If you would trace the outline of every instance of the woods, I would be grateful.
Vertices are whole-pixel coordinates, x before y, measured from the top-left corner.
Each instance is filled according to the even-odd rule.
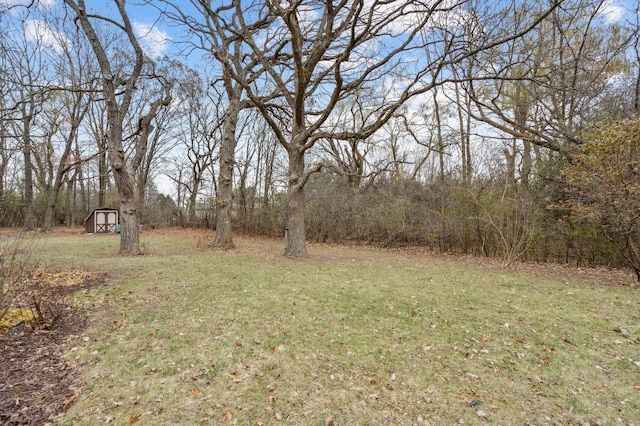
[[[315,241],[427,246],[438,251],[496,257],[508,264],[521,259],[595,265],[625,266],[640,270],[637,223],[637,122],[640,112],[639,9],[629,3],[595,0],[485,3],[473,0],[419,2],[411,1],[216,1],[100,2],[67,0],[63,2],[0,2],[0,33],[4,36],[0,53],[0,222],[4,226],[49,230],[58,225],[75,226],[95,207],[119,207],[122,220],[121,253],[139,253],[139,225],[216,228],[214,247],[234,247],[232,232],[286,237],[286,256],[306,256],[306,241]]]

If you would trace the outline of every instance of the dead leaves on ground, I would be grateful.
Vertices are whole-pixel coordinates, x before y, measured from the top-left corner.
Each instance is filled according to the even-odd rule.
[[[94,280],[98,277],[93,273],[84,271],[65,271],[61,272],[36,272],[29,278],[36,281],[40,284],[52,287],[61,287],[80,286],[89,281]]]
[[[62,288],[80,287],[86,283],[98,279],[96,275],[90,272],[80,271],[47,272],[43,271],[36,271],[23,279],[5,287],[2,300],[11,300],[9,306],[5,306],[6,310],[0,320],[0,334],[4,334],[8,328],[16,326],[23,323],[28,324],[32,323],[37,324],[36,328],[49,328],[58,316],[59,306],[63,304],[61,293],[54,290]]]

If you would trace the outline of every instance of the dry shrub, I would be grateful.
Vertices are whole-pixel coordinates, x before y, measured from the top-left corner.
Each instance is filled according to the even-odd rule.
[[[2,234],[0,237],[0,320],[2,320],[9,312],[16,302],[16,296],[19,292],[19,288],[24,277],[34,270],[28,251],[25,247],[25,237],[21,234]]]
[[[31,330],[50,327],[58,317],[64,304],[62,297],[51,291],[49,287],[41,280],[38,272],[39,262],[34,238],[22,233],[6,234],[0,236],[0,328],[12,327],[23,323],[27,324]]]

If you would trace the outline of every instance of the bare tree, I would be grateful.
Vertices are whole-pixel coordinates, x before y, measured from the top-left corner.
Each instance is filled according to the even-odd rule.
[[[10,125],[10,136],[17,141],[22,153],[24,178],[24,221],[23,226],[25,230],[33,230],[37,224],[33,209],[34,189],[33,153],[37,136],[35,129],[35,122],[42,109],[42,105],[46,97],[47,77],[47,63],[44,53],[46,48],[42,43],[42,39],[37,37],[38,33],[34,34],[33,40],[28,41],[20,35],[24,33],[21,21],[9,31],[12,36],[3,40],[3,53],[8,68],[6,77],[9,91],[8,95],[10,104],[8,108],[9,114],[5,117]],[[23,19],[26,23],[28,18],[24,15]]]
[[[181,6],[171,1],[164,1],[171,9],[164,11],[165,15],[187,27],[195,40],[195,47],[209,53],[221,66],[220,82],[228,99],[222,125],[222,132],[220,145],[218,185],[216,191],[216,233],[210,247],[233,248],[232,223],[233,179],[237,141],[236,132],[241,111],[253,105],[246,97],[244,84],[251,85],[258,79],[262,71],[255,59],[245,54],[241,40],[233,30],[238,25],[232,13],[233,6],[229,4],[218,5],[218,1],[206,0],[190,0],[196,11],[185,12]],[[264,21],[260,20],[253,24],[244,27],[245,31],[253,32],[268,23],[271,16]]]
[[[140,253],[139,242],[139,213],[140,203],[135,173],[131,167],[136,165],[139,157],[127,158],[127,152],[138,153],[146,148],[147,139],[151,119],[160,105],[167,106],[170,101],[170,96],[163,96],[158,100],[159,104],[150,108],[148,114],[140,118],[133,134],[124,136],[124,124],[131,107],[134,96],[146,65],[151,66],[136,36],[126,9],[124,0],[114,0],[119,19],[93,14],[88,11],[84,0],[64,0],[65,4],[74,12],[76,21],[89,42],[99,65],[102,77],[102,92],[105,99],[107,114],[107,134],[109,159],[120,201],[121,235],[120,254],[136,254]],[[124,59],[121,51],[119,58],[116,52],[108,50],[97,29],[96,22],[105,22],[119,30],[127,41],[130,57],[130,64],[119,66],[118,61]],[[126,139],[139,146],[128,151],[123,143]]]
[[[187,190],[188,194],[187,209],[187,224],[194,227],[197,221],[196,214],[197,203],[212,167],[218,158],[221,135],[221,124],[223,120],[224,96],[197,70],[182,67],[182,76],[177,82],[178,97],[184,99],[178,129],[174,130],[175,136],[180,144],[178,149],[186,158],[189,171],[180,182],[180,186]]]
[[[522,176],[526,184],[531,166],[531,143],[569,157],[575,155],[580,142],[580,130],[594,113],[610,80],[621,68],[622,53],[629,47],[638,29],[623,28],[616,24],[603,23],[602,15],[608,2],[604,0],[581,0],[573,2],[567,2],[547,16],[539,27],[528,36],[513,40],[498,50],[489,50],[478,56],[474,67],[477,80],[471,79],[467,87],[475,107],[469,110],[474,119],[490,124],[499,131],[522,143],[509,150],[507,157],[513,163],[518,152],[522,155]],[[506,15],[511,21],[510,27],[519,28],[526,24],[528,11],[512,10]]]
[[[443,67],[452,61],[458,61],[527,33],[558,4],[541,9],[539,15],[524,27],[507,35],[489,32],[470,43],[458,34],[461,30],[460,22],[467,20],[474,5],[467,1],[449,2],[437,1],[426,4],[412,1],[345,1],[336,2],[308,1],[276,2],[268,1],[245,4],[238,0],[232,0],[230,9],[220,11],[230,16],[225,22],[229,31],[241,38],[253,57],[264,69],[267,82],[258,89],[240,76],[235,75],[288,154],[289,168],[286,255],[303,257],[307,253],[305,244],[304,187],[311,174],[320,170],[320,164],[306,168],[306,154],[318,140],[367,138],[387,122],[399,108],[417,95],[428,91],[446,80],[441,74]],[[376,88],[379,104],[368,113],[366,121],[357,132],[335,132],[330,124],[334,117],[334,110],[340,101],[363,87]],[[272,88],[281,98],[280,108],[276,108],[272,101],[264,102],[264,87]],[[421,30],[443,24],[450,30],[445,38],[435,37],[435,33]],[[401,85],[389,85],[389,76],[402,76]],[[478,23],[477,28],[501,23],[488,21]],[[425,51],[433,52],[430,61],[423,61]],[[482,16],[492,20],[498,15]]]
[[[66,179],[67,173],[76,168],[82,163],[82,159],[79,155],[71,156],[73,147],[78,145],[78,135],[81,124],[90,108],[94,93],[93,83],[95,68],[88,51],[88,46],[84,45],[77,36],[71,41],[64,35],[65,31],[54,31],[60,38],[57,42],[60,50],[60,54],[56,61],[55,69],[61,80],[57,84],[62,88],[55,91],[51,99],[57,102],[48,108],[47,115],[53,114],[48,140],[47,153],[55,151],[51,143],[53,133],[61,139],[62,152],[58,152],[58,163],[56,167],[50,164],[51,175],[48,186],[48,201],[43,224],[42,231],[51,231],[55,224],[55,212],[58,201],[58,196]],[[54,162],[49,158],[49,163]]]
[[[140,217],[144,217],[146,189],[151,183],[155,167],[160,160],[176,145],[167,130],[173,121],[176,109],[168,108],[173,99],[172,90],[175,81],[162,78],[144,81],[145,88],[139,91],[141,95],[136,103],[137,109],[133,116],[139,119],[133,125],[130,138],[132,138],[131,151],[128,155],[130,159],[130,166],[135,176]]]

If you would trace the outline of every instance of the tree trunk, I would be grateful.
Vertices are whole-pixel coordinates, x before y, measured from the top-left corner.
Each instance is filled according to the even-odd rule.
[[[56,183],[53,187],[49,192],[49,198],[43,224],[41,231],[44,232],[51,232],[55,224],[55,213],[56,205],[60,187],[61,185]]]
[[[24,178],[24,183],[25,187],[24,192],[24,230],[29,231],[35,229],[35,219],[33,211],[33,172],[31,152],[31,136],[30,132],[31,116],[27,116],[24,113],[23,126],[23,134]]]
[[[639,67],[636,80],[634,98],[634,114],[636,117],[640,116],[640,67]],[[640,54],[638,54],[638,58],[640,61]]]
[[[511,151],[506,147],[502,150],[505,157],[506,163],[506,169],[505,178],[508,185],[512,187],[515,185],[515,173],[516,167],[515,167],[517,151],[516,140],[514,139],[511,146],[512,150]]]
[[[139,243],[139,230],[137,188],[133,179],[132,175],[127,168],[124,150],[122,146],[122,130],[121,121],[110,119],[111,127],[109,134],[109,157],[112,168],[114,178],[120,198],[120,211],[121,231],[120,254],[140,254]],[[118,114],[117,108],[114,112],[109,107],[109,114]]]
[[[434,111],[436,120],[437,140],[437,145],[439,164],[439,178],[440,182],[444,182],[445,177],[444,142],[442,132],[442,123],[440,113],[439,103],[437,99],[437,89],[434,89],[433,100]]]
[[[75,160],[69,158],[72,149],[73,143],[77,138],[77,130],[84,115],[88,108],[89,104],[88,103],[85,109],[78,118],[73,120],[73,122],[70,133],[67,138],[65,143],[65,147],[59,162],[57,169],[56,174],[49,192],[49,198],[42,230],[44,232],[51,232],[55,224],[55,211],[60,191],[64,182],[64,178],[71,166],[70,164]]]
[[[75,203],[75,185],[77,174],[77,170],[71,179],[67,181],[66,190],[67,194],[65,207],[66,211],[65,218],[66,216],[65,224],[67,228],[71,228],[75,226],[75,215],[74,211]]]
[[[189,225],[194,228],[198,226],[197,219],[196,209],[197,207],[197,197],[200,190],[201,179],[202,173],[200,169],[199,165],[194,164],[193,169],[193,180],[189,197],[188,202],[188,210],[187,221]]]
[[[139,224],[137,212],[136,202],[130,199],[121,196],[120,205],[120,213],[121,237],[119,254],[140,254],[139,243]]]
[[[120,211],[121,231],[120,254],[140,254],[139,243],[139,225],[137,207],[137,200],[135,200],[136,191],[131,187],[130,196],[125,195],[125,192],[130,192],[120,189]]]
[[[239,93],[234,93],[237,97],[233,96],[229,101],[229,105],[226,112],[220,149],[220,167],[216,200],[216,232],[215,239],[210,245],[214,247],[226,248],[226,249],[235,247],[232,237],[232,225],[233,173],[235,162],[236,139],[235,134],[239,114],[241,105],[240,104]]]
[[[532,170],[532,162],[533,164],[532,155],[532,146],[531,142],[527,140],[523,140],[523,148],[521,168],[520,175],[521,179],[521,183],[524,188],[529,189],[530,185],[530,178]]]
[[[305,163],[304,158],[304,152],[291,149],[289,152],[289,180],[288,189],[287,230],[288,228],[285,250],[285,255],[293,257],[302,257],[307,255],[305,240],[305,205],[304,182]]]
[[[108,145],[104,138],[98,142],[98,149],[103,152],[99,155],[98,160],[98,207],[107,207],[105,204],[106,196],[106,192],[108,180],[108,170],[107,153]]]

